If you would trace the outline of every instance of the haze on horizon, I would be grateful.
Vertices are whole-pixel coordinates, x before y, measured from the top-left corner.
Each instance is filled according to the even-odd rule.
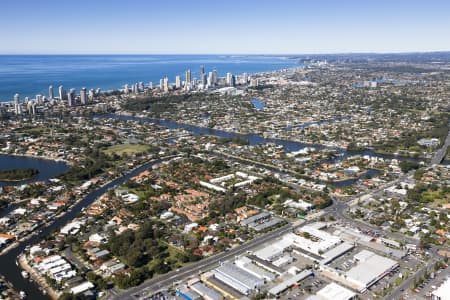
[[[279,54],[371,52],[405,52],[450,51],[450,2],[443,0],[420,1],[416,0],[343,1],[327,0],[308,1],[300,0],[268,0],[188,1],[102,0],[83,0],[71,1],[49,0],[17,0],[0,2],[0,54],[221,54],[225,53],[240,54]]]

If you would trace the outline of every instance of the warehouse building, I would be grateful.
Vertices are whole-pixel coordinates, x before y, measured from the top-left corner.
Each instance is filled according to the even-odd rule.
[[[183,289],[178,288],[176,291],[177,295],[178,295],[184,299],[187,300],[201,300],[202,298],[199,294],[192,290],[188,288],[181,288]]]
[[[232,288],[216,278],[215,277],[214,271],[210,271],[201,275],[201,280],[207,285],[215,290],[219,292],[227,298],[233,300],[242,298],[244,295],[236,290]]]
[[[222,300],[223,296],[212,288],[208,287],[199,281],[196,282],[190,285],[190,288],[197,293],[206,300]]]
[[[305,270],[297,274],[290,276],[284,280],[280,283],[273,287],[268,291],[269,295],[276,296],[277,296],[289,288],[297,284],[304,279],[314,274],[311,270]]]
[[[261,279],[268,281],[272,281],[276,278],[275,274],[272,273],[262,267],[258,266],[259,265],[254,264],[250,258],[244,256],[235,261],[235,264],[242,269]]]
[[[333,282],[329,284],[317,292],[316,295],[311,296],[306,300],[351,300],[356,298],[356,293]]]
[[[354,259],[358,264],[345,273],[346,280],[352,285],[356,286],[360,292],[364,292],[368,288],[374,284],[385,276],[390,272],[394,270],[399,266],[397,262],[393,260],[376,254],[367,250],[363,250],[355,255]]]
[[[285,249],[291,246],[291,242],[281,239],[275,241],[268,245],[254,252],[254,255],[258,257],[263,260],[269,261],[273,261],[277,259],[282,256]]]
[[[285,235],[284,238],[292,243],[292,245],[307,252],[320,257],[322,252],[324,253],[341,243],[342,241],[340,238],[330,234],[322,230],[318,229],[312,225],[307,225],[301,228],[304,235],[307,234],[314,238],[308,238],[291,233]]]
[[[260,259],[260,258],[254,255],[249,255],[248,257],[257,265],[275,274],[280,276],[284,274],[285,272],[285,270],[279,267],[268,261]]]
[[[229,262],[226,262],[216,269],[213,276],[231,287],[236,290],[244,294],[244,295],[248,295],[251,291],[259,288],[264,285],[264,280],[261,279]]]

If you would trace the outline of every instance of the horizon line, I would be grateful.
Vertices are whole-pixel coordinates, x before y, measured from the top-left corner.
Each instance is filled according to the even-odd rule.
[[[307,55],[349,55],[353,54],[354,55],[359,54],[357,55],[369,54],[373,55],[394,54],[415,54],[438,53],[450,53],[450,49],[448,50],[426,50],[397,51],[386,51],[388,52],[380,51],[354,51],[332,52],[308,53],[0,53],[0,56],[21,56],[32,55],[36,56],[40,55],[45,56],[53,56],[76,55],[90,55],[94,56],[97,55],[162,55],[160,56],[169,55],[216,55],[226,55],[228,56],[233,55],[264,56],[284,56]]]

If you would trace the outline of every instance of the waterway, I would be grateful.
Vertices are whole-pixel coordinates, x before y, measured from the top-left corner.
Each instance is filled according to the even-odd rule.
[[[56,220],[48,226],[43,227],[39,233],[24,242],[4,255],[0,256],[0,274],[6,277],[6,279],[12,283],[17,290],[22,290],[26,292],[28,296],[28,299],[36,300],[45,299],[49,299],[49,297],[42,294],[36,284],[28,281],[22,277],[20,268],[16,264],[16,259],[24,250],[28,245],[32,245],[40,241],[65,224],[76,217],[80,213],[83,208],[88,206],[94,202],[97,198],[109,190],[121,184],[131,177],[135,176],[155,164],[159,163],[161,161],[155,161],[146,164],[136,169],[121,177],[116,179],[101,187],[89,193],[79,202],[64,215]]]
[[[251,98],[250,100],[256,110],[262,110],[266,107],[264,102],[263,102],[259,99],[255,98]]]
[[[258,134],[243,134],[208,128],[167,120],[125,115],[113,114],[107,114],[103,115],[98,115],[93,118],[107,118],[140,122],[149,122],[172,129],[184,129],[196,136],[201,135],[209,135],[227,139],[239,138],[246,141],[250,145],[256,145],[270,143],[283,146],[286,152],[290,152],[297,151],[306,147],[312,147],[319,150],[326,149],[335,150],[337,155],[334,161],[342,160],[349,156],[356,155],[366,155],[388,159],[392,159],[407,160],[419,162],[424,161],[424,159],[386,154],[380,154],[370,149],[350,151],[342,148],[325,146],[318,144],[312,144],[272,138],[266,138]]]
[[[0,154],[0,170],[21,169],[30,168],[39,170],[39,174],[31,179],[20,181],[14,182],[10,182],[0,181],[0,187],[4,186],[19,185],[35,182],[42,181],[47,181],[52,178],[54,178],[63,173],[67,171],[70,167],[69,165],[62,161],[49,160],[31,157],[8,155]]]

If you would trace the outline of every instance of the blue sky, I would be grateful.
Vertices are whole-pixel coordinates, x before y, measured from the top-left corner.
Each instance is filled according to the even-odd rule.
[[[375,1],[357,0],[187,0],[75,0],[0,0],[0,54],[67,53],[141,53],[145,54],[200,53],[254,53],[277,54],[364,52],[397,52],[450,50],[450,0],[381,0]]]

